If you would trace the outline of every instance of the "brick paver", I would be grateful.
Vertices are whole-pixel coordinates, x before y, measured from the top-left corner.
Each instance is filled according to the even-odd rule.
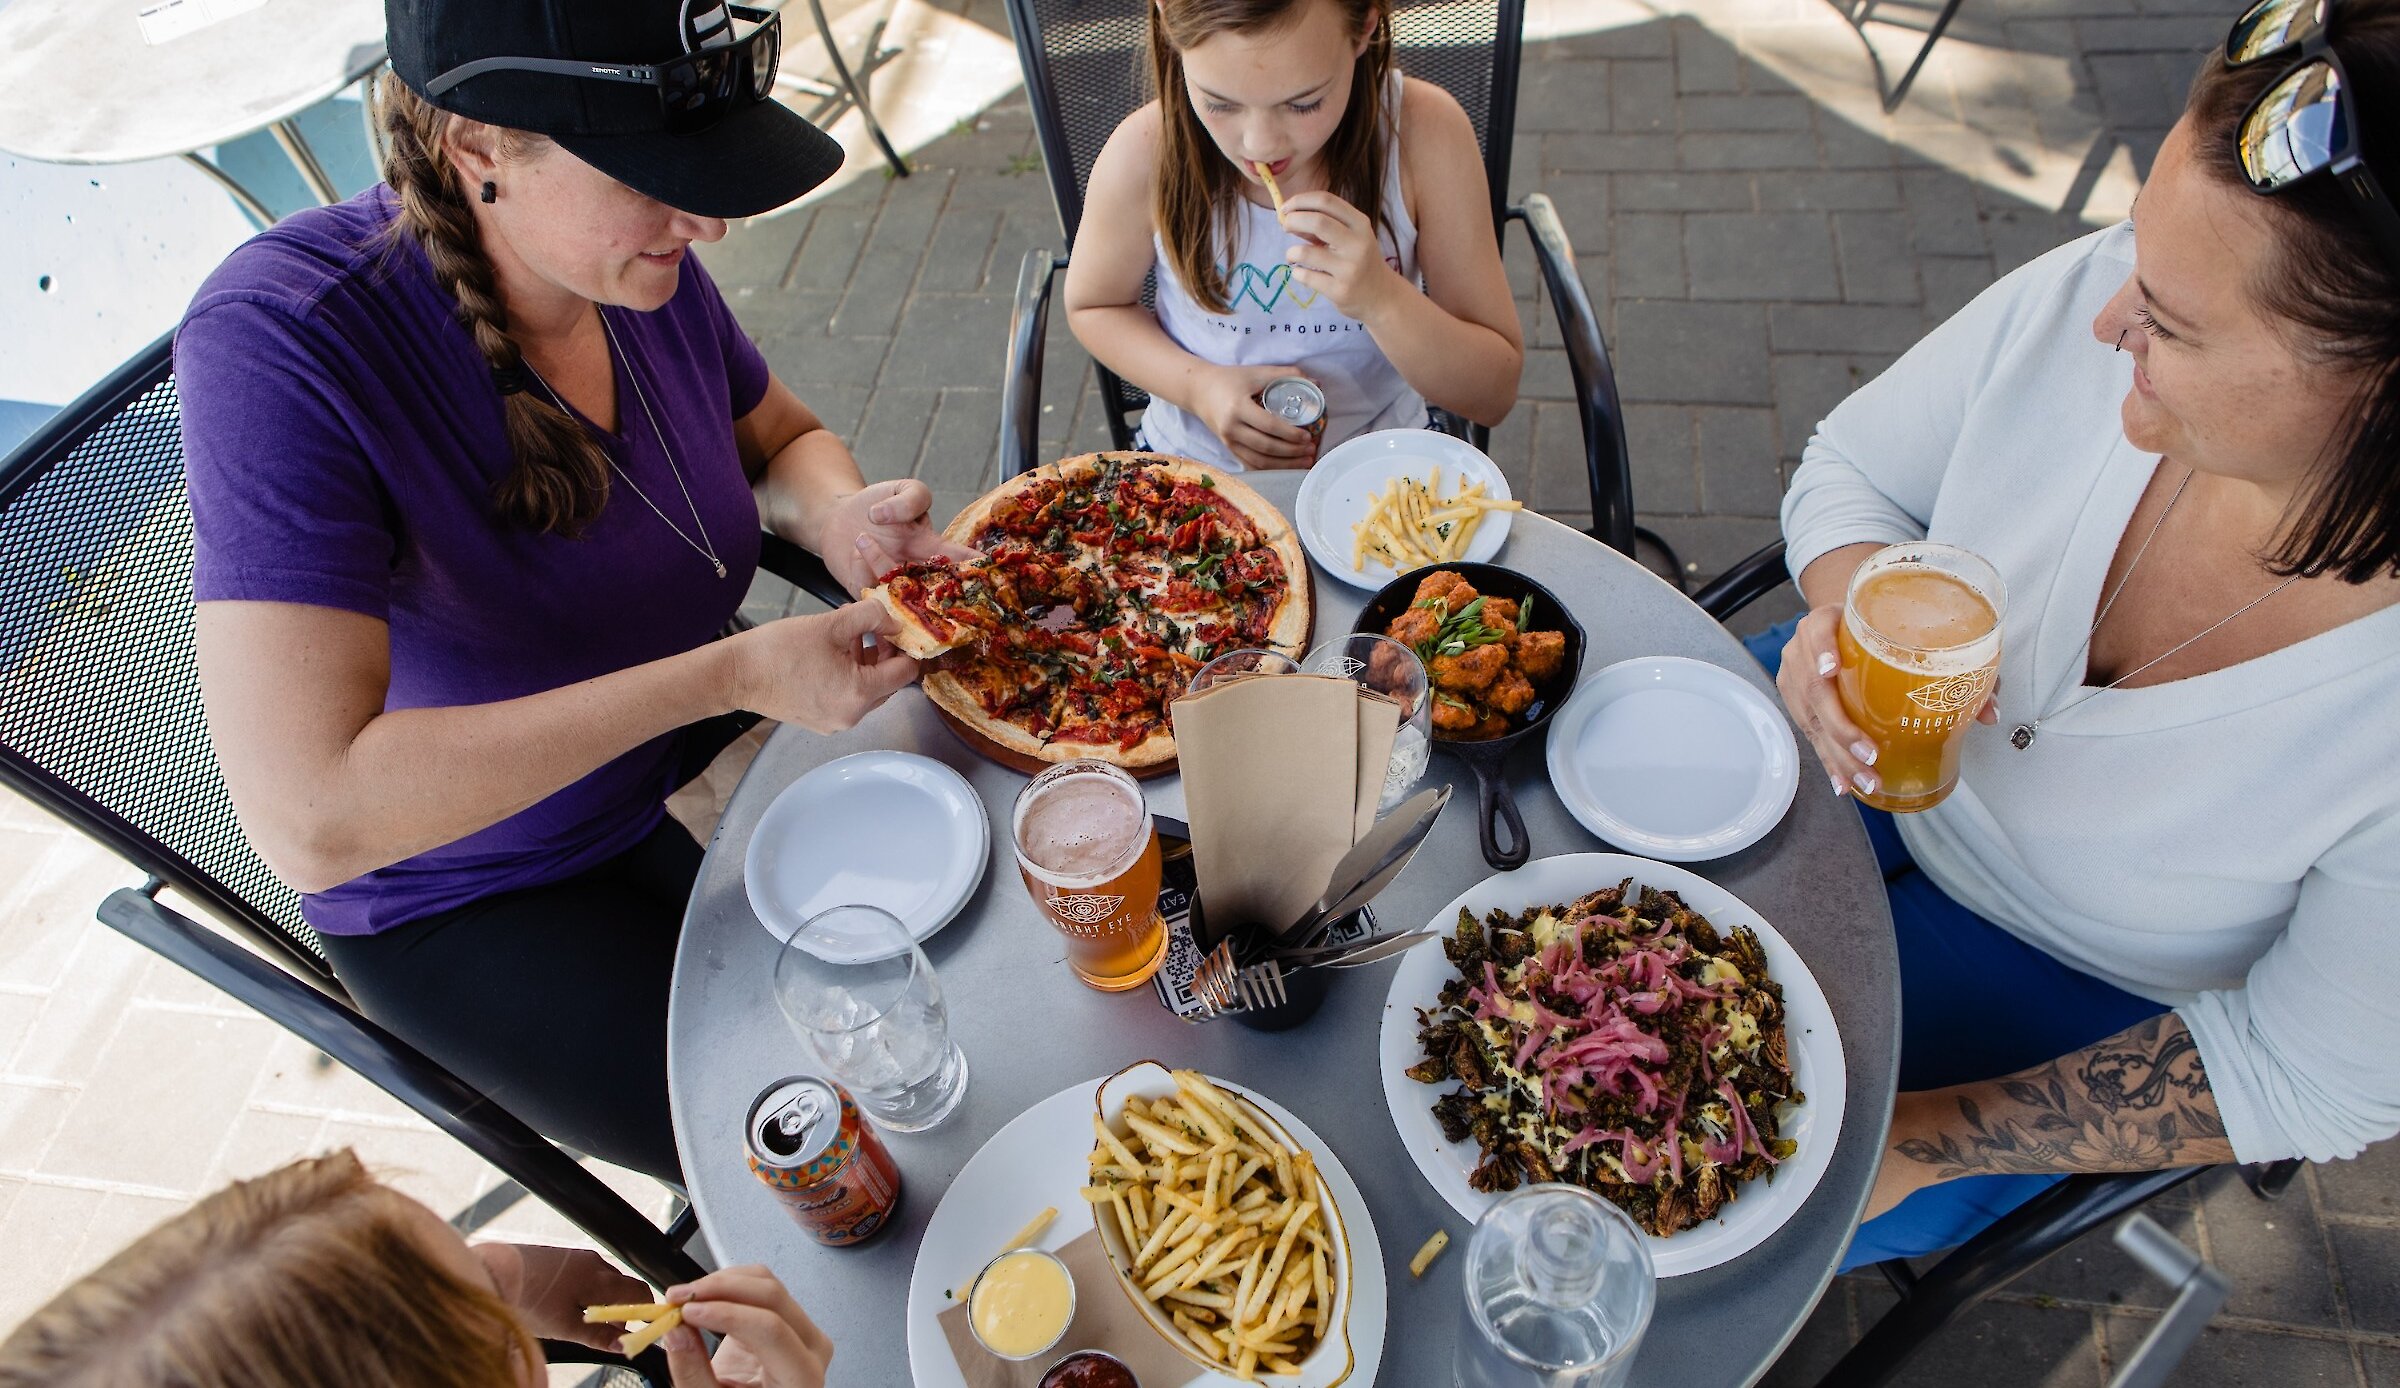
[[[1881,113],[1868,44],[1896,74],[1918,36],[1880,21],[1860,35],[1824,0],[1532,0],[1510,192],[1544,191],[1561,209],[1620,374],[1639,511],[1702,580],[1774,537],[1777,500],[1818,418],[2003,272],[2124,212],[2202,49],[2222,38],[2228,0],[1970,0],[1901,112]],[[129,874],[23,808],[0,803],[0,1248],[0,1322],[202,1188],[307,1149],[354,1140],[447,1210],[489,1187],[492,1175],[355,1078],[317,1065],[301,1046],[135,953],[89,919],[91,905]],[[993,481],[1008,303],[1024,253],[1061,244],[1024,97],[1012,94],[916,152],[909,179],[865,175],[804,208],[741,228],[702,256],[780,375],[847,439],[870,477],[923,477],[943,519]],[[2236,1278],[2238,1291],[2177,1382],[2400,1384],[2400,1150],[2387,1143],[2360,1160],[2309,1171],[2280,1204],[2262,1205],[2226,1176],[2162,1201],[2153,1214]],[[1902,1380],[1914,1384],[2101,1384],[2153,1322],[2167,1295],[2101,1237],[2073,1247],[1968,1317]],[[1589,519],[1566,359],[1520,240],[1507,257],[1530,347],[1520,406],[1493,435],[1493,452],[1522,497],[1574,525]],[[1088,361],[1053,313],[1040,440],[1051,455],[1106,445]],[[1892,1299],[1879,1278],[1840,1278],[1768,1383],[1810,1384]],[[132,1104],[176,1127],[169,1160],[126,1147],[111,1120]],[[939,8],[1004,36],[997,0],[946,0]],[[762,579],[750,611],[764,618],[793,608],[789,591]],[[509,1224],[558,1237],[556,1218],[520,1205]],[[1790,612],[1789,598],[1762,602],[1743,627]],[[215,1062],[174,1069],[174,1056],[204,1050]],[[1930,5],[1884,10],[1920,26]]]

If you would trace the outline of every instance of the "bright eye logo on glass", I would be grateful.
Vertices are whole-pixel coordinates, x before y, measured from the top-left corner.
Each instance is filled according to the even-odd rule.
[[[1052,898],[1047,905],[1062,918],[1078,924],[1091,925],[1106,920],[1121,908],[1126,898],[1121,895],[1069,894]]]
[[[1963,711],[1982,698],[1985,671],[1976,671],[1936,680],[1907,692],[1909,700],[1928,710],[1939,713],[1954,713]]]

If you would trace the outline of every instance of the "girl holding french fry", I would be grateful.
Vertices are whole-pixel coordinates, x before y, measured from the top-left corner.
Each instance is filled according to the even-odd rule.
[[[654,1342],[664,1349],[675,1388],[823,1388],[833,1345],[767,1268],[738,1266],[668,1290],[662,1303],[591,1251],[468,1242],[434,1211],[377,1181],[347,1149],[299,1161],[205,1197],[70,1286],[0,1340],[0,1388],[325,1388],[538,1388],[549,1380],[537,1338],[638,1353]],[[724,1336],[712,1358],[696,1329]],[[650,1324],[627,1335],[618,1322],[637,1318]]]
[[[1393,66],[1389,0],[1157,0],[1149,17],[1149,66],[1157,97],[1114,132],[1093,168],[1065,289],[1069,327],[1094,357],[1151,394],[1138,445],[1232,468],[1306,468],[1324,447],[1367,430],[1424,426],[1429,403],[1481,424],[1497,424],[1514,402],[1523,360],[1522,337],[1500,260],[1477,140],[1462,107],[1439,86],[1405,77]],[[1270,381],[1295,374],[1314,380],[1327,400],[1323,442],[1270,412],[1256,398]],[[1140,303],[1145,281],[1155,274],[1155,311]]]

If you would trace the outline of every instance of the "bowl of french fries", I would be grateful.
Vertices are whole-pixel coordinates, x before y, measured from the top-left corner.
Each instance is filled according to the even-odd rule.
[[[1121,1288],[1147,1322],[1198,1368],[1242,1380],[1293,1388],[1335,1388],[1349,1378],[1355,1362],[1348,1336],[1351,1257],[1342,1215],[1312,1153],[1281,1124],[1238,1090],[1193,1072],[1146,1061],[1113,1075],[1099,1087],[1085,1199],[1092,1204],[1099,1240]]]

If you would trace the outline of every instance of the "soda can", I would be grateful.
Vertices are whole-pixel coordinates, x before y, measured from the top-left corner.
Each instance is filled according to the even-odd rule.
[[[1323,391],[1316,383],[1300,375],[1272,379],[1259,393],[1258,402],[1271,414],[1308,431],[1314,444],[1320,445],[1326,427],[1327,405]]]
[[[898,1206],[901,1190],[900,1174],[886,1147],[845,1089],[830,1080],[810,1075],[782,1079],[763,1090],[749,1109],[745,1127],[745,1155],[752,1173],[775,1194],[796,1221],[822,1244],[839,1247],[864,1242],[885,1225]]]

